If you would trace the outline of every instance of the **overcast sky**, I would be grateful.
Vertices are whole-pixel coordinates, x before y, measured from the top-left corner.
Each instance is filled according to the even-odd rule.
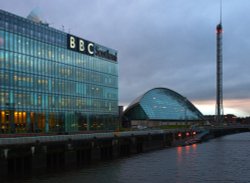
[[[62,29],[62,24],[65,31],[78,36],[117,50],[119,59],[119,104],[126,106],[138,96],[155,87],[163,87],[171,89],[186,97],[192,102],[205,114],[213,114],[215,110],[216,53],[215,40],[215,28],[219,21],[220,0],[0,0],[0,8],[15,14],[26,17],[32,9],[37,8],[41,18],[51,24],[53,28]],[[223,39],[224,105],[225,113],[234,113],[240,116],[250,115],[250,36],[250,0],[223,0],[223,26],[224,30]]]

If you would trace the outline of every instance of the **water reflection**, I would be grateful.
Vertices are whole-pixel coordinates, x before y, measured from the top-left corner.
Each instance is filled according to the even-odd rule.
[[[190,149],[190,148],[189,144],[188,146],[185,146],[185,153],[188,154]]]
[[[183,146],[179,146],[176,148],[177,154],[177,162],[178,164],[183,162],[181,161],[186,157],[188,156],[193,157],[195,154],[196,156],[197,144],[193,144],[191,145]]]
[[[216,139],[209,142],[205,143],[166,149],[160,151],[156,151],[107,162],[102,162],[97,165],[93,165],[82,169],[58,174],[48,175],[43,175],[36,177],[32,177],[28,180],[23,182],[45,183],[49,183],[53,182],[60,183],[82,182],[101,183],[150,183],[154,182],[159,183],[175,182],[184,183],[200,183],[207,182],[212,183],[223,182],[249,182],[250,178],[250,147],[249,145],[250,133],[239,134]],[[22,182],[18,179],[18,183]]]
[[[181,146],[179,146],[176,148],[177,152],[177,164],[181,164],[182,160],[182,158],[183,154],[182,156],[183,147]]]
[[[197,148],[197,144],[192,144],[192,148],[195,149]]]

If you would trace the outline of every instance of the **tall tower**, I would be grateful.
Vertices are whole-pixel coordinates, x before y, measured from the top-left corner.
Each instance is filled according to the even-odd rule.
[[[223,62],[222,43],[222,36],[223,32],[222,25],[222,1],[220,1],[220,23],[217,25],[216,30],[216,60],[217,64],[216,71],[216,82],[217,80],[216,87],[216,119],[217,124],[221,124],[223,121],[223,114],[224,116],[223,107]]]

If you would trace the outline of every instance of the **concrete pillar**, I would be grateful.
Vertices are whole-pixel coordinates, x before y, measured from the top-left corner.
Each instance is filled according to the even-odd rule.
[[[40,151],[36,150],[38,151],[32,155],[31,164],[32,170],[35,171],[45,171],[47,166],[47,153],[42,150],[38,150]]]
[[[9,149],[5,149],[3,150],[4,152],[4,158],[7,159],[8,157],[8,153]]]
[[[91,158],[93,161],[97,161],[101,159],[101,153],[100,144],[96,141],[92,141],[91,144]]]
[[[35,146],[31,146],[31,151],[32,157],[35,153]]]
[[[119,155],[119,147],[118,143],[119,145],[119,140],[115,138],[112,140],[112,150],[113,158],[117,158]]]
[[[71,168],[76,166],[77,158],[77,153],[76,149],[74,149],[71,143],[67,143],[69,144],[66,144],[65,148],[64,152],[65,151],[64,155],[65,157],[65,167],[69,167]]]
[[[2,177],[7,175],[8,171],[8,162],[7,158],[1,159],[0,157],[0,171],[1,169],[0,174],[1,178]]]

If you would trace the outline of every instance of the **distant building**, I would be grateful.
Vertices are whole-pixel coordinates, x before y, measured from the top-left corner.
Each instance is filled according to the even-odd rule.
[[[211,123],[215,123],[215,115],[204,115],[204,118]]]
[[[235,120],[237,124],[250,124],[250,116],[246,117],[236,117],[236,118]]]
[[[96,130],[115,129],[118,124],[118,72],[117,51],[66,33],[50,27],[34,15],[28,19],[0,10],[0,125],[2,133],[55,132],[75,132],[87,130]]]
[[[225,123],[232,124],[237,122],[238,120],[237,116],[236,116],[233,114],[225,114],[227,115],[222,115],[223,122]],[[216,116],[214,115],[204,115],[204,118],[208,121],[212,123],[216,123],[215,118],[216,120]]]
[[[131,122],[131,126],[145,126],[150,127],[166,125],[200,124],[205,122],[202,113],[190,102],[186,98],[175,92],[169,89],[165,88],[155,88],[148,91],[133,101],[124,112],[124,118]]]
[[[227,114],[223,116],[225,124],[226,123],[236,123],[237,121],[237,116],[236,116],[233,114]]]
[[[249,117],[241,118],[243,120],[239,121],[243,124],[250,124],[250,115]]]
[[[118,114],[119,118],[119,127],[122,127],[122,120],[123,114],[124,106],[119,106],[119,116]]]

